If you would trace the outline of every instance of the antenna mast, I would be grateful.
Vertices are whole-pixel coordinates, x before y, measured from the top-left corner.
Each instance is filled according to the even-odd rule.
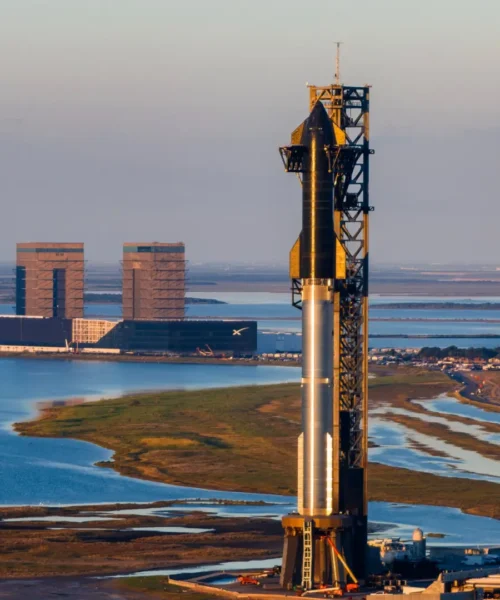
[[[335,72],[334,79],[336,85],[340,85],[340,47],[343,42],[336,42],[336,51]]]

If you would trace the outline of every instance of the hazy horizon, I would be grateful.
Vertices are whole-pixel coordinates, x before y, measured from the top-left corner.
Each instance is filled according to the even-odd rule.
[[[373,266],[393,263],[396,255],[401,264],[494,264],[497,251],[497,186],[500,78],[494,76],[500,56],[500,4],[494,0],[442,0],[438,3],[402,3],[395,0],[349,2],[328,0],[255,2],[139,0],[27,0],[2,2],[5,29],[1,39],[0,154],[0,190],[5,217],[0,244],[0,259],[14,261],[16,241],[84,241],[89,262],[118,263],[124,240],[185,241],[188,260],[198,262],[272,263],[286,266],[289,251],[300,229],[300,190],[295,178],[284,173],[277,149],[307,115],[307,82],[324,85],[333,79],[334,40],[342,40],[342,77],[344,84],[373,84],[371,119],[373,148],[371,202],[377,208],[371,217],[370,250]]]

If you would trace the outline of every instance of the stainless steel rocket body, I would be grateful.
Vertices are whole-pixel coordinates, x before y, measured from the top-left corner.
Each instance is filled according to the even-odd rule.
[[[303,447],[298,457],[302,462],[302,467],[299,471],[302,475],[303,481],[299,487],[302,491],[302,496],[299,500],[299,507],[301,514],[310,516],[329,515],[332,511],[332,435],[333,431],[332,396],[332,332],[333,320],[331,280],[305,280],[303,283],[302,298],[303,350],[302,383],[302,410],[303,436],[299,444]]]
[[[326,148],[334,143],[334,135],[331,122],[322,104],[318,102],[303,125],[301,143],[305,150],[302,177],[303,207],[303,219],[300,240],[300,271],[302,286],[302,337],[303,341],[302,394],[302,434],[299,439],[299,513],[308,516],[330,515],[332,511],[332,472],[333,396],[333,282],[335,275],[335,237],[333,229],[333,176],[330,170]]]

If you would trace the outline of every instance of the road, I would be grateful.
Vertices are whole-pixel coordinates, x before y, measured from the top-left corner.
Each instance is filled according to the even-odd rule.
[[[478,384],[472,377],[468,375],[463,372],[447,372],[448,376],[455,381],[463,386],[460,390],[460,394],[467,399],[479,402],[488,402],[488,398],[483,398],[478,392],[479,388]]]

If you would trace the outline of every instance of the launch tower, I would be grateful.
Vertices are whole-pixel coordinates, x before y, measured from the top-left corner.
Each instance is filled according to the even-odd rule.
[[[337,83],[324,87],[309,86],[311,115],[292,133],[290,146],[279,148],[286,171],[299,174],[303,198],[302,231],[290,254],[290,271],[293,305],[302,310],[303,346],[302,395],[302,431],[298,443],[298,512],[283,518],[285,537],[281,584],[287,588],[297,584],[308,590],[320,586],[343,587],[351,578],[354,582],[366,577],[367,513],[367,429],[368,271],[368,219],[371,208],[369,202],[369,157],[373,153],[369,145],[369,86],[351,87]]]

